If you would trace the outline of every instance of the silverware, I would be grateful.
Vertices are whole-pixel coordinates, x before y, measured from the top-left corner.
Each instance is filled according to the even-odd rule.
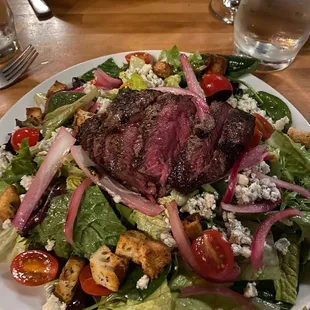
[[[52,16],[53,16],[52,12],[46,3],[42,0],[28,0],[34,11],[36,15],[39,19],[48,18]]]
[[[32,45],[29,45],[18,58],[15,59],[2,68],[0,70],[0,89],[6,88],[15,83],[21,76],[24,72],[26,72],[29,67],[33,62],[38,55],[38,53],[34,48]]]

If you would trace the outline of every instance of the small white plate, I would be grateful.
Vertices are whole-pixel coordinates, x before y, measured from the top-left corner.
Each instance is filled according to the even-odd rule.
[[[71,83],[72,77],[80,76],[87,71],[97,66],[112,57],[119,66],[125,61],[125,56],[128,52],[104,56],[81,63],[65,70],[51,77],[30,91],[17,102],[6,114],[0,121],[0,145],[8,141],[8,134],[15,128],[15,119],[23,120],[26,119],[26,108],[34,106],[34,95],[37,93],[46,93],[50,86],[57,80],[66,83]],[[0,288],[1,296],[0,309],[6,310],[8,309],[39,310],[45,301],[43,288],[39,288],[27,287],[20,285],[11,278],[8,265],[0,267]],[[299,129],[310,131],[310,125],[298,110],[285,98],[273,88],[253,75],[245,75],[242,79],[258,91],[265,91],[279,97],[287,104],[291,111],[293,120],[293,126]],[[299,290],[298,299],[296,304],[291,310],[300,310],[305,306],[310,306],[310,298],[309,294],[310,288],[310,273],[308,278],[301,283]],[[158,58],[160,51],[156,50],[145,51]]]

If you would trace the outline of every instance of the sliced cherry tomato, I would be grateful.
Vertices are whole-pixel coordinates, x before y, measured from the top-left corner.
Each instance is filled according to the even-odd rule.
[[[209,73],[203,75],[201,83],[201,86],[204,91],[207,98],[207,101],[210,103],[215,100],[220,101],[225,101],[231,96],[233,91],[233,87],[229,80],[225,77],[222,75],[218,73]]]
[[[249,147],[254,147],[258,145],[262,138],[262,133],[259,129],[255,121],[255,127],[253,136],[251,141],[249,145]]]
[[[269,138],[273,133],[274,132],[274,128],[272,126],[264,117],[259,114],[255,113],[253,113],[253,115],[256,119],[256,125],[261,133],[262,133],[262,139],[265,140]]]
[[[42,285],[51,281],[55,279],[57,275],[59,265],[57,260],[50,254],[46,252],[37,250],[30,250],[17,255],[14,259],[11,264],[11,273],[14,279],[18,282],[24,285],[29,286],[37,286]]]
[[[130,64],[130,60],[132,56],[135,56],[140,58],[144,60],[146,64],[148,64],[152,63],[153,58],[152,55],[146,52],[132,52],[134,53],[130,53],[125,56],[125,58],[128,64],[129,62]]]
[[[91,272],[90,265],[88,265],[84,267],[79,276],[79,280],[83,291],[88,294],[94,296],[107,296],[111,294],[113,292],[108,289],[100,285],[96,284],[96,283],[93,278]]]
[[[194,240],[192,244],[192,247],[195,257],[201,268],[203,270],[212,277],[222,277],[224,278],[232,273],[233,268],[234,264],[234,257],[233,252],[229,243],[224,238],[221,233],[215,230],[212,229],[204,231],[203,235]]]
[[[15,151],[18,151],[20,147],[20,143],[26,138],[28,138],[28,142],[29,146],[33,146],[37,144],[39,140],[40,134],[39,130],[35,128],[33,128],[23,127],[16,130],[12,135],[11,140],[11,144]]]

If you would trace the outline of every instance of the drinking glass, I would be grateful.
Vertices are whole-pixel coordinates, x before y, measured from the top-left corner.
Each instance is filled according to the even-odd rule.
[[[210,11],[214,16],[227,24],[233,24],[234,20],[234,15],[235,15],[239,5],[240,1],[241,0],[210,0],[209,7]]]
[[[18,49],[18,44],[15,26],[14,23],[14,18],[11,10],[6,0],[0,0],[0,63],[4,62],[11,58]]]
[[[303,45],[309,37],[310,31],[310,0],[242,0],[236,15],[234,23],[234,49],[236,54],[241,54],[251,56],[259,59],[261,63],[258,68],[259,71],[276,71],[284,69],[290,65]]]

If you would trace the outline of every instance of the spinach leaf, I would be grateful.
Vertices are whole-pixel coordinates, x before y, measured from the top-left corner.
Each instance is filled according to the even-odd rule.
[[[118,203],[117,205],[116,203],[116,208],[120,216],[120,219],[123,224],[129,229],[131,229],[135,227],[136,223],[131,217],[131,215],[133,212],[133,210],[126,206],[122,204]]]
[[[109,59],[105,61],[105,62],[98,66],[98,68],[101,68],[104,72],[114,78],[119,78],[119,73],[126,70],[126,65],[125,65],[121,68],[114,62],[113,58],[109,58]],[[93,71],[97,69],[97,68],[93,68],[82,75],[81,78],[82,79],[87,82],[94,79]]]
[[[80,204],[79,211],[75,222],[73,235],[74,243],[72,247],[66,242],[64,235],[64,227],[71,194],[71,193],[56,197],[52,200],[47,216],[41,224],[35,227],[31,234],[30,238],[34,244],[40,244],[44,246],[49,238],[56,241],[54,250],[58,257],[68,258],[72,252],[78,255],[89,258],[103,243],[110,247],[116,246],[120,235],[127,230],[121,223],[110,206],[103,194],[97,186],[87,188]]]
[[[288,238],[291,244],[290,244],[288,252],[286,255],[279,253],[279,258],[281,270],[281,275],[280,279],[274,281],[275,288],[276,292],[276,300],[277,300],[292,304],[295,304],[297,296],[299,269],[300,247],[297,236],[290,236],[286,238]]]
[[[267,112],[267,114],[274,120],[272,121],[276,121],[286,116],[289,118],[290,122],[286,125],[285,129],[288,130],[292,123],[292,117],[291,112],[287,105],[279,98],[273,95],[263,91],[260,91],[257,93],[261,100],[259,103],[259,107]]]
[[[75,102],[80,98],[84,96],[86,94],[79,92],[69,92],[71,91],[66,92],[62,91],[64,92],[58,92],[51,96],[48,102],[47,114],[53,111],[62,106],[70,104]]]
[[[245,74],[254,73],[256,70],[259,63],[257,59],[249,57],[240,56],[234,55],[220,55],[224,57],[229,61],[227,70],[226,75],[233,78],[237,78]]]
[[[1,180],[2,180],[9,184],[19,185],[19,183],[21,179],[24,175],[34,175],[37,170],[37,166],[33,159],[29,149],[28,142],[28,138],[22,141],[17,156],[14,157],[10,165],[7,169],[3,174],[1,178]]]

